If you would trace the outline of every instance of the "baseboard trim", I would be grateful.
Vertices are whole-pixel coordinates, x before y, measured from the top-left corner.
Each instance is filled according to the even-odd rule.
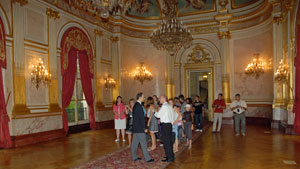
[[[42,132],[29,134],[17,136],[12,136],[11,138],[13,143],[13,147],[19,147],[28,145],[35,144],[42,142],[44,142],[52,140],[59,138],[62,138],[66,136],[65,133],[66,132],[62,129],[57,129],[59,130],[54,130]]]
[[[96,126],[97,130],[102,129],[113,129],[114,127],[114,120],[107,120],[109,121],[96,122]]]

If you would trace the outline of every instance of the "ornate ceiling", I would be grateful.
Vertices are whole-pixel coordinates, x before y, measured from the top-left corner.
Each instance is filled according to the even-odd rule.
[[[217,18],[225,14],[225,18],[229,18],[227,26],[230,30],[236,30],[254,26],[265,21],[271,16],[272,6],[268,0],[178,0],[178,8],[180,20],[191,30],[192,34],[218,33],[221,20]],[[125,15],[121,15],[111,16],[108,21],[103,21],[100,17],[89,11],[81,9],[80,6],[76,6],[67,3],[72,0],[43,0],[55,6],[59,9],[66,11],[101,27],[113,33],[121,33],[130,36],[144,38],[149,38],[153,30],[156,29],[161,21],[162,15],[163,0],[131,0],[136,2]],[[222,7],[221,2],[226,2],[225,8]],[[226,9],[226,13],[222,12],[222,9]]]
[[[161,15],[162,0],[137,0],[136,6],[131,9],[132,10],[127,13],[127,16],[135,18],[146,19],[158,19],[160,18],[162,14]],[[217,8],[216,0],[178,0],[179,17],[180,16],[185,16],[194,15],[212,12],[215,12]],[[256,2],[258,2],[258,0],[231,0],[231,9],[236,9],[245,7],[255,3]]]

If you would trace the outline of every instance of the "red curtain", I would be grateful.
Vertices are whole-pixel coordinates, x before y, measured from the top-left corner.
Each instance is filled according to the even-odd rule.
[[[90,125],[91,129],[95,130],[96,129],[96,125],[94,113],[94,103],[93,90],[92,83],[93,75],[89,70],[89,63],[88,56],[86,52],[87,51],[80,51],[79,54],[79,59],[80,73],[83,91],[87,102],[89,106],[89,117]]]
[[[77,70],[76,71],[77,65],[77,53],[76,49],[72,48],[69,52],[68,57],[68,65],[67,69],[62,75],[62,102],[63,120],[63,128],[64,128],[66,135],[68,132],[68,120],[66,110],[65,110],[68,105],[70,104],[74,90],[75,82],[76,78],[76,74]]]
[[[297,54],[295,60],[295,98],[294,111],[295,115],[294,128],[295,133],[300,134],[300,27],[298,27],[297,38]]]
[[[0,148],[8,148],[12,147],[12,144],[10,135],[9,128],[8,124],[10,120],[6,110],[6,104],[4,93],[3,79],[2,74],[2,68],[6,68],[6,49],[5,32],[4,25],[1,19],[0,17],[0,19],[0,64]]]
[[[3,85],[2,69],[0,66],[0,125],[0,147],[3,148],[7,148],[12,147],[12,143],[11,141],[9,129],[8,122],[10,121],[6,111],[6,106],[4,94]]]

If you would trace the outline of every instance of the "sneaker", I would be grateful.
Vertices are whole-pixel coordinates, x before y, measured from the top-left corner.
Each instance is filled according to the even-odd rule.
[[[241,134],[244,136],[246,136],[246,134],[244,133]]]
[[[124,140],[123,138],[123,142],[126,142],[125,138]]]
[[[119,142],[119,139],[116,139],[115,142]]]
[[[201,129],[198,131],[203,132],[203,130]]]
[[[162,145],[164,144],[160,144],[160,147],[164,146]]]
[[[238,133],[234,136],[239,136],[241,134]]]
[[[201,130],[197,129],[194,131],[198,132]]]

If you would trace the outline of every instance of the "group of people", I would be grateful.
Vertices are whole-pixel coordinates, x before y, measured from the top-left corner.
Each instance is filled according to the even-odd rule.
[[[166,162],[174,162],[174,153],[178,152],[178,147],[182,139],[186,138],[186,144],[190,149],[192,146],[192,131],[195,127],[195,132],[202,132],[203,122],[203,118],[205,110],[205,104],[201,102],[199,96],[195,97],[194,101],[190,98],[185,99],[183,95],[170,99],[164,96],[160,96],[160,99],[155,95],[146,99],[143,93],[138,93],[136,99],[130,99],[129,104],[125,105],[122,101],[122,97],[118,96],[113,109],[115,116],[115,126],[117,139],[114,142],[120,142],[120,132],[122,135],[122,141],[125,142],[125,131],[128,136],[129,145],[131,146],[132,156],[132,160],[135,161],[142,160],[136,153],[139,145],[140,145],[146,162],[153,162],[154,160],[150,157],[149,152],[155,150],[157,145],[156,141],[159,139],[164,147],[166,157],[161,161]],[[236,100],[230,106],[231,110],[236,114],[234,116],[236,123],[235,127],[236,131],[236,135],[239,135],[239,123],[242,122],[242,135],[245,136],[245,111],[247,107],[246,103],[240,99],[240,95],[236,94]],[[214,113],[214,120],[212,132],[220,132],[221,128],[223,110],[227,107],[221,93],[220,93],[212,105],[215,110]],[[151,138],[152,145],[148,149],[147,142],[147,137]]]

